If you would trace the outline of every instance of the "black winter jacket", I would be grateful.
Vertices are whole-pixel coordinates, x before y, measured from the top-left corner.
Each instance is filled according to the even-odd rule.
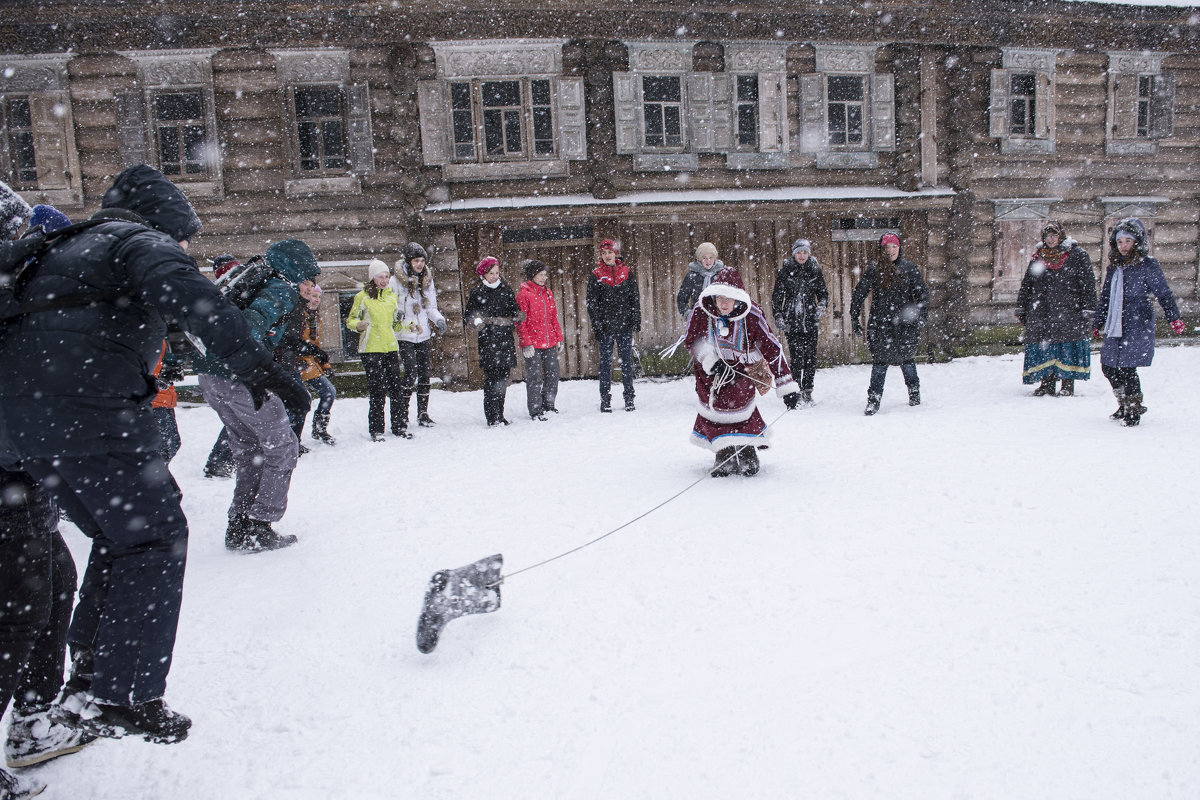
[[[772,314],[781,333],[794,335],[816,330],[819,318],[823,315],[828,305],[829,297],[824,277],[816,257],[811,255],[804,264],[797,263],[793,257],[786,258],[775,280],[771,301]]]
[[[486,375],[494,375],[506,372],[517,364],[514,340],[514,322],[518,316],[525,317],[517,303],[512,289],[503,280],[494,290],[481,283],[470,293],[464,311],[464,325],[478,331],[478,346],[480,367]],[[474,320],[482,320],[482,325],[476,325]]]
[[[850,315],[857,328],[867,295],[871,294],[871,306],[867,330],[868,344],[874,363],[896,365],[914,361],[918,349],[920,328],[925,322],[929,297],[928,290],[918,267],[906,259],[900,258],[894,263],[900,278],[891,286],[884,286],[879,277],[879,265],[872,262],[853,291]]]
[[[629,334],[640,330],[641,313],[640,304],[640,295],[635,274],[630,270],[626,279],[618,286],[603,282],[597,276],[597,271],[607,273],[611,269],[602,264],[590,273],[586,291],[586,308],[597,340],[606,334]],[[617,269],[624,264],[618,259]]]
[[[1036,257],[1030,262],[1018,293],[1016,315],[1025,326],[1025,342],[1063,343],[1089,339],[1091,323],[1097,304],[1096,285],[1089,255],[1080,247],[1074,244],[1067,252],[1066,261],[1059,270],[1047,268],[1042,260]]]
[[[0,335],[0,456],[20,458],[77,457],[119,452],[152,452],[158,450],[160,434],[149,404],[157,391],[152,374],[168,331],[163,316],[173,318],[240,376],[271,366],[270,353],[252,340],[247,324],[236,307],[225,300],[173,237],[188,233],[194,214],[185,196],[164,177],[152,170],[157,179],[144,174],[130,191],[105,196],[106,209],[95,215],[108,221],[56,242],[38,261],[17,299],[24,302],[119,291],[118,300],[32,313],[9,321]],[[126,209],[132,205],[149,212],[145,225]],[[114,187],[123,185],[128,169]],[[150,229],[161,225],[172,233]]]

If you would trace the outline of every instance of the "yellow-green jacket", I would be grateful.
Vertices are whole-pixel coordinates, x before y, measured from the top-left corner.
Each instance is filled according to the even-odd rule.
[[[358,349],[359,353],[370,353],[393,352],[399,350],[395,334],[402,322],[397,319],[398,298],[390,288],[383,288],[377,298],[371,299],[364,288],[355,297],[345,326],[350,330],[357,330],[358,321],[366,319],[369,323],[369,327],[360,333]]]

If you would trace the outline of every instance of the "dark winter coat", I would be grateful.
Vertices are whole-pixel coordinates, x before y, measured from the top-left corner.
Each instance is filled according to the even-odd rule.
[[[478,331],[478,346],[480,365],[485,374],[502,374],[517,364],[514,340],[514,325],[518,316],[524,317],[517,303],[512,289],[502,280],[494,290],[481,283],[470,293],[464,311],[464,325]]]
[[[135,168],[120,176],[95,218],[109,220],[55,244],[39,261],[17,299],[31,301],[108,291],[124,295],[115,301],[33,313],[8,322],[0,339],[0,445],[20,457],[86,456],[125,452],[156,452],[159,446],[158,428],[150,404],[157,391],[152,374],[168,331],[163,316],[173,317],[183,328],[204,342],[209,352],[240,376],[271,367],[271,355],[251,338],[248,324],[235,306],[224,299],[177,242],[195,232],[199,225],[185,196],[158,172],[131,174]],[[132,206],[149,215],[144,219],[128,211]]]
[[[1018,293],[1016,315],[1025,326],[1025,342],[1056,343],[1072,342],[1089,339],[1090,324],[1096,308],[1095,278],[1088,253],[1068,239],[1070,244],[1065,261],[1058,270],[1048,267],[1044,259],[1036,257],[1030,262]]]
[[[641,312],[639,291],[636,278],[631,268],[627,267],[619,257],[612,268],[600,262],[589,276],[586,292],[586,307],[596,339],[600,341],[605,335],[618,334],[631,334],[640,330]]]
[[[772,294],[771,303],[772,313],[781,334],[797,334],[816,330],[819,319],[824,313],[828,305],[829,297],[825,280],[819,264],[815,256],[810,255],[805,264],[799,264],[792,256],[786,259],[777,275]]]
[[[919,269],[913,262],[901,257],[894,263],[900,278],[892,285],[886,287],[880,279],[878,263],[871,263],[853,292],[850,312],[851,318],[857,327],[867,295],[871,294],[871,307],[867,330],[867,341],[874,363],[896,365],[914,361],[918,348],[920,327],[925,323],[929,298],[928,290]]]
[[[1133,263],[1123,266],[1123,312],[1121,317],[1122,337],[1105,337],[1101,349],[1101,364],[1112,367],[1132,367],[1149,366],[1152,362],[1156,343],[1154,310],[1150,295],[1157,298],[1169,321],[1181,319],[1179,309],[1158,261],[1148,256],[1142,256]],[[1110,263],[1100,295],[1092,327],[1102,331],[1107,323],[1114,266]]]
[[[686,317],[690,314],[700,297],[701,293],[710,283],[715,275],[726,267],[719,258],[710,269],[706,269],[699,261],[691,262],[681,284],[677,297],[677,307],[681,316]]]

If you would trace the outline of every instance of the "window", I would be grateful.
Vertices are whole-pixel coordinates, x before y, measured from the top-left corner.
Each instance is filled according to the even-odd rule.
[[[759,140],[759,75],[736,75],[735,117],[736,133],[736,149],[753,151],[758,148]]]
[[[800,76],[800,151],[816,154],[817,168],[850,169],[878,168],[879,153],[895,150],[895,120],[894,75],[876,72],[875,61],[877,46],[852,46],[814,45],[816,52],[816,72]]]
[[[642,101],[644,130],[644,143],[647,148],[683,148],[682,116],[682,99],[681,78],[677,76],[643,76],[642,81]]]
[[[828,76],[827,81],[827,106],[828,142],[833,145],[861,145],[863,141],[864,123],[864,78],[859,76]]]
[[[1055,197],[993,199],[995,218],[993,229],[993,272],[991,286],[991,297],[994,302],[1009,303],[1015,300],[1028,266],[1040,242],[1042,228],[1051,217],[1051,209],[1063,199]]]
[[[293,93],[297,148],[297,165],[301,172],[315,173],[333,171],[344,171],[348,165],[345,130],[345,120],[341,87],[308,86],[294,88]]]
[[[203,96],[200,91],[162,92],[154,97],[154,116],[160,168],[165,175],[173,177],[194,176],[207,176],[207,142]]]
[[[10,159],[10,169],[8,179],[14,189],[22,189],[37,188],[37,168],[34,144],[34,136],[29,97],[15,97],[7,99],[4,122],[8,133],[8,143]]]
[[[485,161],[555,157],[554,117],[550,79],[514,79],[450,83],[451,117],[454,159],[458,161]],[[477,128],[476,118],[482,122]]]
[[[1002,67],[991,71],[991,86],[989,135],[1000,140],[1001,153],[1051,153],[1055,151],[1055,122],[1054,105],[1056,50],[1035,50],[1020,48],[1007,48],[1002,51]]]
[[[1148,52],[1109,52],[1109,91],[1107,121],[1106,152],[1113,155],[1147,155],[1156,153],[1158,140],[1174,135],[1175,73],[1161,69],[1167,55]]]
[[[1036,75],[1032,73],[1019,73],[1010,75],[1010,90],[1009,95],[1010,103],[1009,126],[1009,133],[1019,135],[1034,135],[1035,131],[1034,124],[1036,113]]]

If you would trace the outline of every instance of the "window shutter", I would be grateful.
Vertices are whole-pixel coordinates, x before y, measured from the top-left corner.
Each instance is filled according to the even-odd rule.
[[[990,115],[990,129],[989,136],[997,138],[1006,138],[1009,134],[1009,71],[1002,69],[992,69],[991,74]]]
[[[1137,114],[1137,94],[1138,76],[1134,74],[1117,74],[1114,79],[1113,102],[1113,137],[1121,139],[1132,139],[1136,137]]]
[[[759,152],[784,152],[788,151],[785,125],[786,113],[786,96],[784,92],[785,74],[774,72],[763,72],[758,74],[759,98]]]
[[[447,84],[437,80],[423,80],[418,82],[418,102],[423,162],[427,165],[442,165],[450,162],[450,108]]]
[[[824,93],[824,75],[819,73],[800,75],[801,87],[800,107],[801,134],[800,149],[804,152],[816,152],[824,149],[826,140],[823,97]]]
[[[348,121],[348,133],[349,159],[354,173],[361,175],[373,173],[375,167],[371,123],[371,113],[368,84],[353,84],[346,89],[349,110]]]
[[[894,78],[893,74],[877,74],[871,77],[871,127],[872,149],[878,151],[890,151],[895,149],[895,121]]]
[[[687,93],[684,106],[684,116],[689,122],[690,148],[684,147],[691,152],[713,152],[720,147],[715,138],[713,119],[714,101],[713,96],[714,74],[706,72],[699,72],[686,75]],[[727,84],[726,76],[722,74],[718,77]]]
[[[146,138],[145,99],[141,89],[126,89],[114,91],[117,109],[117,123],[118,145],[123,167],[149,163]]]
[[[1150,123],[1150,137],[1155,138],[1166,138],[1173,136],[1173,123],[1175,99],[1175,75],[1172,71],[1154,77],[1152,84]]]
[[[1052,139],[1054,134],[1054,82],[1052,74],[1038,71],[1036,75],[1036,92],[1035,123],[1034,134],[1036,138],[1045,139]]]
[[[587,154],[585,104],[583,78],[560,78],[557,82],[558,151],[561,158],[572,160],[586,160]]]
[[[639,122],[639,105],[638,78],[634,73],[617,72],[613,74],[613,84],[616,136],[616,149],[619,154],[632,154],[638,152],[640,139]]]
[[[56,91],[29,95],[38,183],[39,190],[67,189],[71,185],[68,174],[66,126],[70,119],[66,105],[69,101],[65,91]]]

